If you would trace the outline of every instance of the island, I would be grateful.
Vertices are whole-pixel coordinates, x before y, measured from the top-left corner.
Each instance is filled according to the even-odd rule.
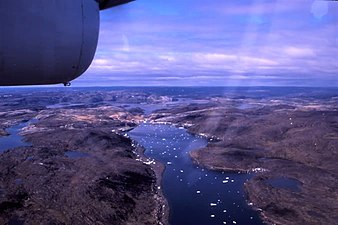
[[[161,190],[161,174],[166,165],[146,163],[138,159],[143,157],[143,149],[127,136],[127,132],[144,122],[155,124],[169,124],[187,129],[189,133],[209,139],[206,147],[192,151],[190,155],[196,165],[210,170],[248,173],[254,175],[244,185],[248,205],[257,211],[266,224],[335,224],[338,218],[333,212],[338,211],[338,165],[338,93],[335,89],[257,88],[248,89],[196,88],[115,88],[23,89],[5,89],[0,91],[0,139],[11,135],[10,128],[19,124],[25,125],[17,131],[26,145],[7,149],[0,154],[0,224],[7,224],[168,224],[169,211],[167,201]]]

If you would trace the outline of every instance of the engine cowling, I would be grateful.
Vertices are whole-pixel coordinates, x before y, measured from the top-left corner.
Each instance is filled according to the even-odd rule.
[[[93,59],[96,50],[99,32],[99,10],[125,3],[130,1],[78,0],[10,0],[0,0],[0,85],[4,86],[15,85],[27,85],[67,83],[76,78],[86,71]]]

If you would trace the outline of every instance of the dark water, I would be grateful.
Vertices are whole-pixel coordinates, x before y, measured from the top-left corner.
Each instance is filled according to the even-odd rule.
[[[130,137],[146,148],[146,157],[158,160],[167,165],[166,169],[163,176],[162,187],[164,193],[169,202],[170,210],[170,221],[171,225],[206,225],[231,224],[254,225],[263,224],[259,217],[257,212],[253,211],[248,205],[245,199],[243,187],[243,183],[252,176],[248,174],[225,173],[210,171],[194,166],[187,152],[206,146],[207,142],[205,139],[193,136],[187,133],[186,130],[167,125],[159,125],[143,124],[138,127],[129,133]]]
[[[46,108],[51,109],[67,108],[77,107],[84,106],[85,106],[85,104],[79,103],[59,103],[57,104],[47,105]]]
[[[301,183],[297,180],[289,178],[283,177],[277,177],[279,178],[274,178],[267,180],[267,183],[270,185],[275,188],[287,189],[295,192],[299,192],[301,191],[300,187]]]
[[[24,141],[22,136],[19,135],[19,133],[21,130],[21,129],[25,127],[33,121],[27,121],[29,122],[24,122],[14,126],[7,129],[6,130],[9,134],[9,136],[0,137],[0,153],[12,148],[24,146],[30,146],[30,143],[28,143]]]
[[[117,104],[117,106],[122,107],[128,110],[135,108],[139,108],[143,110],[145,115],[149,115],[150,114],[156,110],[166,108],[166,104],[121,104]]]

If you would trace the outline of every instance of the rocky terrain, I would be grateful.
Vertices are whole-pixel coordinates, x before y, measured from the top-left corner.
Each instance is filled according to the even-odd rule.
[[[192,133],[207,136],[210,142],[206,148],[194,151],[191,155],[196,163],[214,170],[228,171],[255,172],[256,174],[245,186],[250,204],[260,211],[266,222],[270,224],[334,224],[338,221],[338,217],[331,213],[338,211],[338,168],[336,163],[338,159],[338,103],[334,97],[323,100],[295,98],[293,99],[281,98],[274,100],[243,99],[244,108],[239,105],[234,104],[233,100],[219,98],[208,105],[190,105],[170,110],[161,110],[151,116],[155,122],[169,122],[185,127]],[[249,108],[247,104],[252,104]]]
[[[0,137],[8,135],[8,127],[29,121],[30,125],[23,128],[21,134],[31,146],[15,148],[0,154],[0,224],[165,224],[167,213],[164,208],[165,200],[157,186],[160,185],[161,165],[155,167],[141,162],[138,157],[142,157],[142,149],[139,149],[123,134],[145,120],[154,123],[169,123],[187,128],[189,132],[207,137],[210,141],[207,147],[190,153],[196,163],[213,170],[248,172],[253,173],[255,177],[244,184],[249,204],[259,211],[267,224],[336,224],[338,207],[338,166],[338,99],[336,94],[326,94],[320,90],[290,91],[286,94],[278,89],[275,94],[260,90],[235,92],[218,93],[211,89],[168,89],[162,88],[158,90],[136,88],[132,90],[43,89],[39,90],[6,90],[0,92]]]
[[[165,201],[158,189],[157,175],[151,167],[137,160],[137,155],[142,155],[141,149],[137,149],[129,138],[124,137],[124,132],[133,128],[142,117],[141,113],[136,110],[127,111],[122,108],[110,106],[102,102],[95,106],[86,103],[96,97],[95,93],[88,94],[88,100],[82,102],[86,105],[77,106],[48,108],[52,104],[56,104],[53,99],[48,100],[48,93],[36,93],[29,95],[25,93],[19,93],[1,102],[0,113],[0,125],[3,135],[7,135],[6,128],[29,120],[33,121],[21,131],[26,141],[32,144],[28,147],[19,147],[0,154],[0,224],[122,224],[165,224],[167,219],[163,218]],[[78,96],[77,101],[81,101],[83,93]]]

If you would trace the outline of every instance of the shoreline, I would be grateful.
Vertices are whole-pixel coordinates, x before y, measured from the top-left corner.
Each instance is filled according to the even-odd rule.
[[[148,164],[151,168],[155,175],[155,187],[157,194],[155,197],[156,202],[158,202],[157,210],[156,215],[157,213],[158,225],[169,225],[169,220],[170,208],[167,200],[162,190],[162,182],[163,174],[166,168],[164,164],[157,160],[155,160],[154,163]],[[145,153],[146,149],[136,141],[131,138],[128,134],[131,130],[135,129],[139,124],[135,127],[131,128],[128,132],[123,132],[128,135],[127,136],[135,145],[135,156],[138,157],[139,161],[141,161],[145,163],[149,158],[145,156]]]
[[[247,170],[240,170],[231,168],[217,167],[208,166],[207,164],[203,164],[197,160],[198,159],[192,155],[198,151],[204,148],[197,148],[189,151],[189,157],[192,163],[200,167],[210,171],[236,173],[247,174],[250,172]],[[214,142],[209,137],[189,131],[187,128],[177,123],[164,122],[148,121],[153,125],[162,125],[173,126],[179,129],[183,129],[189,134],[196,137],[200,138],[204,138],[208,144]],[[162,180],[164,170],[166,169],[166,165],[156,160],[151,165],[151,166],[157,177],[157,184],[160,184],[161,189],[162,190],[161,180]],[[245,201],[248,206],[255,211],[258,212],[259,216],[262,220],[263,224],[268,224],[268,219],[262,215],[260,209],[256,208],[249,204],[249,197],[245,189],[245,183],[241,184],[245,194]],[[165,213],[163,218],[168,222],[163,224],[169,225],[168,215],[169,217],[170,209],[166,198],[161,191],[163,199],[161,199],[165,201],[166,208]],[[139,148],[137,152],[141,155],[143,159],[148,159],[144,154],[145,148],[139,145],[138,148]]]
[[[170,208],[167,200],[162,190],[162,179],[164,171],[166,166],[160,162],[159,161],[155,161],[154,160],[155,164],[151,164],[150,166],[155,175],[155,187],[157,194],[155,197],[156,202],[158,202],[157,211],[158,225],[169,225],[169,220]],[[136,152],[139,153],[139,158],[145,160],[149,159],[144,154],[146,150],[143,146],[140,145],[135,141],[130,138],[133,142],[137,144],[135,148]]]
[[[2,187],[10,193],[2,200],[19,204],[19,209],[8,209],[9,215],[2,213],[0,219],[1,224],[7,221],[19,211],[29,212],[32,216],[37,212],[39,204],[43,204],[50,208],[57,207],[66,208],[70,206],[63,202],[68,196],[74,200],[74,204],[78,204],[78,208],[92,213],[86,213],[86,217],[68,217],[71,213],[61,217],[55,214],[45,215],[44,220],[62,221],[66,224],[80,224],[81,219],[84,225],[93,218],[98,218],[102,215],[108,215],[113,217],[120,214],[130,214],[130,221],[137,219],[132,213],[131,208],[136,200],[136,211],[143,213],[142,205],[148,201],[151,207],[147,215],[143,214],[140,222],[145,224],[153,220],[152,224],[165,225],[161,208],[164,201],[161,195],[157,200],[155,195],[160,192],[156,189],[155,172],[152,168],[137,162],[132,162],[137,158],[132,153],[131,141],[121,135],[92,128],[80,130],[56,128],[48,132],[48,137],[39,131],[33,132],[20,133],[23,139],[32,143],[32,146],[25,146],[12,148],[0,155],[2,162],[1,166],[6,172],[10,166],[13,175],[7,173],[2,176],[7,179],[2,181]],[[20,196],[21,191],[28,196],[26,201],[32,204],[31,208],[26,207]],[[52,195],[55,189],[62,197],[55,196],[54,202],[47,202],[45,198]],[[129,200],[126,205],[109,211],[109,207],[115,208],[114,205],[119,205],[119,201],[124,201]],[[65,156],[66,150],[84,154],[76,156]],[[17,220],[24,221],[37,220],[40,218],[28,218],[19,216]],[[41,188],[42,182],[51,182],[52,184]],[[102,207],[103,212],[89,210]],[[122,216],[113,218],[122,221]],[[141,190],[150,184],[149,189]],[[43,121],[39,121],[39,127]],[[78,188],[73,188],[74,184]],[[117,197],[115,193],[120,193]],[[37,199],[38,203],[33,202]],[[134,192],[136,195],[134,201]],[[151,196],[155,198],[150,200]]]
[[[196,154],[199,149],[197,149],[190,152],[189,151],[189,155],[193,163],[198,166],[206,169],[211,171],[222,172],[236,173],[247,174],[251,174],[247,171],[249,170],[231,168],[229,167],[215,167],[205,164],[201,163],[203,162],[198,161]],[[262,220],[263,224],[271,224],[271,220],[264,214],[262,210],[256,207],[252,204],[251,205],[250,197],[247,191],[246,186],[247,182],[242,183],[242,187],[244,191],[245,195],[245,200],[248,206],[252,209],[257,212],[259,216]],[[256,175],[253,171],[254,175],[248,180],[252,180]],[[274,223],[278,224],[278,221],[274,221],[273,225]]]
[[[131,225],[139,221],[143,224],[168,224],[169,212],[168,202],[163,193],[161,182],[166,165],[152,159],[147,160],[140,148],[136,154],[144,158],[145,163],[137,162],[137,158],[131,151],[137,148],[129,148],[129,141],[112,133],[122,135],[144,121],[148,121],[153,124],[164,124],[182,129],[197,137],[205,137],[209,144],[206,149],[196,149],[189,152],[191,162],[210,171],[221,171],[253,174],[252,179],[237,184],[243,183],[249,206],[260,212],[260,218],[269,223],[296,225],[301,224],[331,224],[338,220],[337,216],[331,214],[338,206],[333,200],[338,186],[336,159],[337,145],[337,113],[336,97],[317,98],[318,93],[307,99],[309,93],[274,96],[267,93],[267,99],[251,96],[228,95],[223,93],[218,97],[210,97],[203,95],[193,96],[182,103],[145,114],[142,110],[136,108],[138,103],[155,101],[152,95],[141,92],[130,93],[126,92],[120,93],[101,91],[99,101],[96,92],[62,93],[24,94],[14,93],[12,98],[3,98],[1,116],[0,139],[6,132],[6,128],[18,121],[38,115],[39,123],[24,130],[21,134],[30,140],[39,138],[38,146],[25,147],[17,151],[6,153],[6,159],[2,155],[3,168],[18,172],[17,176],[19,185],[14,185],[17,181],[9,174],[4,174],[11,182],[3,182],[11,191],[19,187],[38,200],[47,197],[54,197],[49,189],[44,191],[48,194],[42,197],[38,194],[44,185],[36,186],[37,193],[32,188],[38,182],[46,180],[51,188],[58,188],[65,178],[77,182],[75,191],[79,188],[83,178],[96,178],[83,184],[90,190],[106,188],[112,190],[119,189],[116,193],[128,192],[126,199],[138,197],[136,213],[126,209],[133,207],[117,203],[118,207],[112,211],[126,210],[122,213],[131,215]],[[82,106],[70,108],[49,109],[44,106],[56,104],[61,100],[67,103],[83,102]],[[76,160],[65,156],[65,151],[83,152],[88,155],[94,154],[95,158],[105,162],[109,155],[107,163],[98,163],[92,157],[82,156]],[[269,182],[278,179],[286,185],[290,182],[298,182],[299,192]],[[115,105],[120,101],[135,102],[135,109]],[[123,197],[115,196],[102,198],[114,204]],[[235,108],[247,103],[259,106],[254,108]],[[141,195],[137,195],[142,184],[148,188]],[[205,99],[206,103],[192,103],[195,98]],[[59,174],[65,174],[53,183],[51,179]],[[60,187],[59,194],[67,194],[67,189]],[[80,168],[83,172],[79,178],[77,173],[73,173]],[[77,193],[82,198],[74,198],[73,201],[80,201],[85,195]],[[92,200],[78,204],[79,209]],[[103,191],[98,191],[95,196],[101,195]],[[25,158],[21,157],[22,152],[26,153]],[[12,166],[7,162],[13,159]],[[57,173],[49,176],[55,169]],[[45,218],[52,217],[46,213]],[[141,184],[145,180],[150,182]],[[130,191],[124,188],[130,187]],[[62,201],[58,199],[57,204]],[[34,177],[38,173],[42,174]]]

